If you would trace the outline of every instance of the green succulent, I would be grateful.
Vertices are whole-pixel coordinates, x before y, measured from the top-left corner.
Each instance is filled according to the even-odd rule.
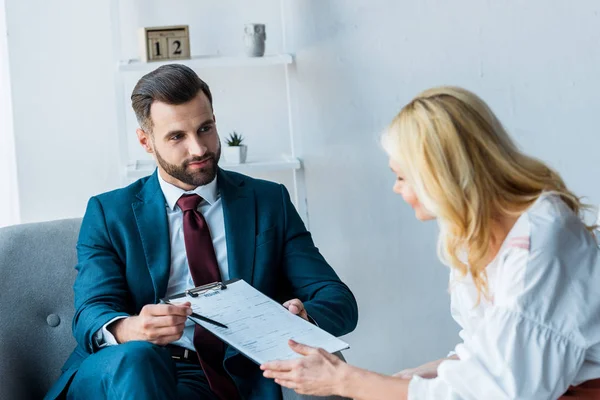
[[[241,146],[244,139],[243,136],[239,134],[235,131],[233,131],[226,140],[227,145],[231,147]]]

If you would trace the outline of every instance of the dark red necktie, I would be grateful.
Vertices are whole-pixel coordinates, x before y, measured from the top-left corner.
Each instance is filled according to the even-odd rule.
[[[197,211],[198,204],[203,200],[200,196],[193,194],[191,195],[184,195],[176,202],[183,213],[183,226],[185,247],[190,271],[195,285],[199,286],[219,281],[221,278],[209,228],[202,214]],[[223,367],[224,351],[224,343],[210,332],[196,324],[194,334],[194,345],[199,356],[200,362],[209,383],[211,390],[223,400],[232,400],[239,399],[239,395],[235,385]]]

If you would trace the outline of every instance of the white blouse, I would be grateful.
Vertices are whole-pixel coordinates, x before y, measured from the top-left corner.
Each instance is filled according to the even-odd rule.
[[[409,400],[550,399],[557,399],[571,386],[600,377],[600,247],[579,219],[557,195],[544,194],[519,218],[502,245],[497,255],[487,268],[491,300],[484,299],[476,306],[477,292],[470,276],[461,279],[452,271],[450,280],[452,315],[462,329],[460,333],[463,343],[456,345],[455,352],[460,360],[446,360],[439,365],[437,379],[426,379],[416,376],[409,383]]]

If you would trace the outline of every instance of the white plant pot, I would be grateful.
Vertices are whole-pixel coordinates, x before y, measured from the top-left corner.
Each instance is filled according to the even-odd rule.
[[[240,146],[227,146],[223,148],[223,152],[226,163],[233,164],[240,164],[245,163],[247,155],[247,145],[242,145]]]

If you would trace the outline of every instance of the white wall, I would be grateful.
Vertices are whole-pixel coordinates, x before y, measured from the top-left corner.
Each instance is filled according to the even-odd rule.
[[[82,215],[89,197],[94,194],[118,186],[118,153],[115,117],[110,15],[107,1],[80,1],[74,0],[42,1],[5,0],[9,36],[8,41],[10,56],[15,136],[21,215],[22,222],[52,219]]]
[[[351,362],[382,372],[391,372],[445,355],[457,340],[457,328],[448,315],[447,271],[435,257],[436,225],[417,223],[411,210],[390,190],[394,179],[377,144],[377,135],[406,102],[423,89],[438,84],[458,84],[475,91],[487,100],[524,149],[556,166],[573,190],[600,204],[599,165],[597,159],[600,142],[597,127],[600,57],[599,3],[593,0],[567,1],[496,2],[472,0],[385,1],[307,0],[290,3],[290,45],[297,55],[294,77],[295,132],[301,136],[308,190],[311,228],[318,246],[355,293],[359,301],[360,321],[358,329],[346,338],[353,348],[346,354]],[[58,2],[7,0],[17,154],[23,220],[30,221],[82,214],[88,196],[118,186],[118,152],[114,106],[109,10],[106,0]],[[248,113],[238,99],[225,89],[216,104],[219,123],[233,127],[236,106]],[[278,111],[266,106],[261,109],[265,126],[282,121]],[[233,44],[222,44],[216,47],[228,52],[238,51]],[[234,77],[235,85],[245,85],[242,75]],[[207,10],[191,7],[202,19]],[[256,134],[253,147],[264,144]],[[183,0],[169,4],[183,7]],[[220,106],[228,112],[219,117]],[[234,21],[244,20],[236,12]],[[80,31],[81,37],[68,34]]]
[[[4,0],[0,0],[0,186],[2,189],[0,192],[0,227],[16,224],[20,222],[16,166],[14,141],[12,103],[10,73],[8,59],[8,47],[6,19]]]
[[[360,320],[358,329],[347,338],[354,348],[348,353],[349,360],[369,368],[390,373],[405,367],[443,356],[458,339],[456,326],[449,318],[446,269],[435,260],[436,226],[417,222],[411,210],[391,190],[394,178],[374,138],[411,97],[429,87],[442,84],[462,85],[480,94],[488,102],[524,149],[556,166],[573,190],[595,204],[600,203],[599,163],[600,139],[597,117],[600,106],[599,1],[503,1],[455,0],[399,1],[375,0],[358,2],[310,0],[291,4],[293,45],[297,53],[297,104],[296,131],[302,133],[311,226],[315,239],[328,259],[346,280],[359,298]]]

